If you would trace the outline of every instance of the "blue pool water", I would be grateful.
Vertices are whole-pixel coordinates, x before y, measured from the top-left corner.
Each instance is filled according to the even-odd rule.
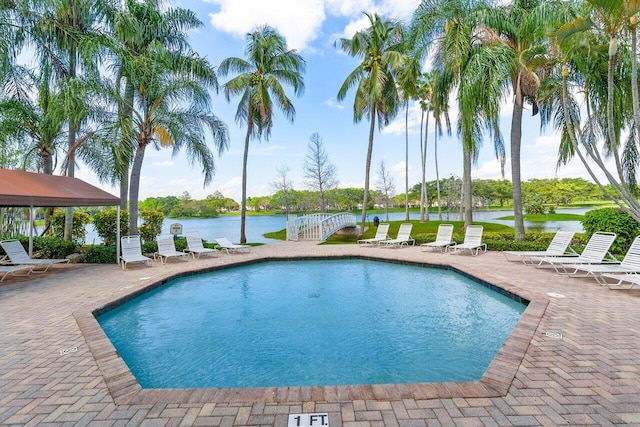
[[[98,321],[142,386],[146,388],[304,386],[317,385],[407,383],[479,380],[526,307],[453,271],[364,260],[351,259],[265,262],[179,278],[99,316]]]

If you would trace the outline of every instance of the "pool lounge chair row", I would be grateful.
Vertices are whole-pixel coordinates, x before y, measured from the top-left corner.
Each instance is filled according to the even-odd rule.
[[[467,227],[465,234],[464,242],[459,244],[453,241],[453,234],[454,226],[451,224],[441,224],[438,228],[437,236],[435,241],[426,243],[420,245],[423,251],[430,249],[438,249],[442,252],[446,252],[452,247],[452,254],[461,251],[469,250],[472,256],[476,256],[482,252],[486,252],[486,244],[482,243],[483,226],[477,225],[471,225]],[[361,239],[356,242],[360,246],[368,246],[389,247],[396,248],[415,244],[415,240],[411,237],[412,223],[402,223],[398,231],[397,237],[394,239],[388,237],[389,223],[381,223],[378,227],[375,237],[366,239]]]
[[[443,253],[448,252],[450,248],[453,255],[459,251],[463,252],[468,250],[472,256],[476,256],[481,253],[486,252],[487,246],[482,242],[483,226],[479,225],[469,225],[466,229],[463,243],[458,243],[453,240],[454,225],[450,224],[440,224],[437,233],[435,241],[424,243],[420,245],[423,252],[429,249],[436,249]]]
[[[565,231],[558,231],[546,251],[537,252],[511,251],[503,252],[508,261],[519,260],[526,264],[532,265],[538,268],[553,268],[557,273],[573,277],[592,277],[601,285],[619,289],[630,289],[636,286],[640,286],[640,236],[636,237],[620,263],[609,251],[616,238],[616,234],[607,232],[597,232],[592,235],[581,254],[577,254],[569,246],[574,233]],[[610,283],[608,279],[613,279],[618,283]]]
[[[20,241],[13,239],[0,241],[0,245],[6,254],[1,261],[3,265],[0,265],[1,282],[5,279],[8,274],[16,276],[25,276],[31,273],[45,273],[52,265],[62,263],[68,263],[69,259],[35,259],[30,257]],[[24,272],[21,274],[18,272]]]
[[[201,255],[210,255],[217,258],[219,252],[217,248],[208,248],[204,247],[203,242],[198,233],[186,233],[187,247],[185,251],[180,251],[176,250],[174,238],[173,234],[162,234],[157,236],[156,239],[158,250],[154,253],[153,260],[159,260],[161,264],[165,264],[169,258],[177,258],[186,261],[190,253],[195,258],[200,258]],[[121,238],[121,255],[119,258],[119,263],[124,271],[128,263],[144,263],[150,267],[152,259],[142,254],[141,243],[140,236],[125,236]],[[242,251],[250,251],[251,246],[233,244],[226,238],[214,238],[220,250],[226,250],[227,254]]]
[[[398,231],[396,238],[392,238],[388,237],[389,223],[381,223],[379,225],[374,238],[362,239],[357,241],[358,246],[386,247],[393,248],[400,248],[404,246],[414,245],[416,240],[411,237],[411,235],[413,224],[409,223],[402,223]]]

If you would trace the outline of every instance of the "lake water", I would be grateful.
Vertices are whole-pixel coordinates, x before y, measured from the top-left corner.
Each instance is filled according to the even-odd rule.
[[[183,225],[183,234],[190,232],[199,232],[203,239],[210,241],[218,237],[226,237],[235,243],[240,242],[240,216],[225,216],[214,218],[165,218],[162,233],[169,233],[170,225],[178,222]],[[248,242],[257,243],[266,243],[275,242],[276,240],[265,238],[263,234],[284,229],[286,225],[286,215],[262,215],[260,216],[246,216],[246,236]],[[560,228],[571,231],[583,232],[582,224],[578,221],[563,221],[533,222],[525,221],[525,227],[527,231],[544,232],[555,232]],[[474,221],[497,223],[513,227],[514,221],[496,219],[504,216],[513,215],[513,211],[474,211],[473,216]],[[92,225],[87,225],[86,244],[97,244],[101,242]],[[590,209],[558,209],[558,213],[584,214]],[[389,214],[389,221],[402,221],[405,217],[404,212],[394,212]],[[378,216],[381,221],[386,220],[385,213],[367,214],[367,223],[373,223],[373,217]],[[452,213],[448,216],[443,212],[443,221],[456,221],[460,219],[458,213]],[[410,212],[410,220],[419,220],[419,212]],[[430,213],[430,220],[437,220],[437,213]],[[356,217],[359,221],[360,215],[356,213]]]

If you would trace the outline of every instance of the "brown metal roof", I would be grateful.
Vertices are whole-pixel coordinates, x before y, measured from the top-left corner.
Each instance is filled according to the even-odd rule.
[[[108,206],[117,205],[121,202],[119,198],[76,178],[3,169],[0,169],[0,207],[25,207],[29,206],[40,207],[98,206]]]

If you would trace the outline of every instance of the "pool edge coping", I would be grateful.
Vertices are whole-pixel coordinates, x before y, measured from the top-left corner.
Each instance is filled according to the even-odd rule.
[[[306,401],[343,401],[367,399],[391,399],[488,398],[506,396],[549,303],[547,298],[529,298],[523,289],[485,277],[482,273],[470,268],[449,265],[445,263],[409,262],[374,256],[347,255],[325,256],[273,256],[246,260],[242,259],[227,265],[201,268],[174,274],[142,283],[120,297],[110,298],[74,312],[74,317],[108,388],[109,392],[117,405],[137,403],[146,404],[159,402],[184,404],[195,403],[249,403],[258,401],[268,403],[286,403]],[[497,353],[479,381],[400,384],[247,388],[225,388],[143,389],[100,326],[95,316],[178,277],[248,264],[296,259],[366,259],[448,269],[466,275],[529,302],[513,330]]]

